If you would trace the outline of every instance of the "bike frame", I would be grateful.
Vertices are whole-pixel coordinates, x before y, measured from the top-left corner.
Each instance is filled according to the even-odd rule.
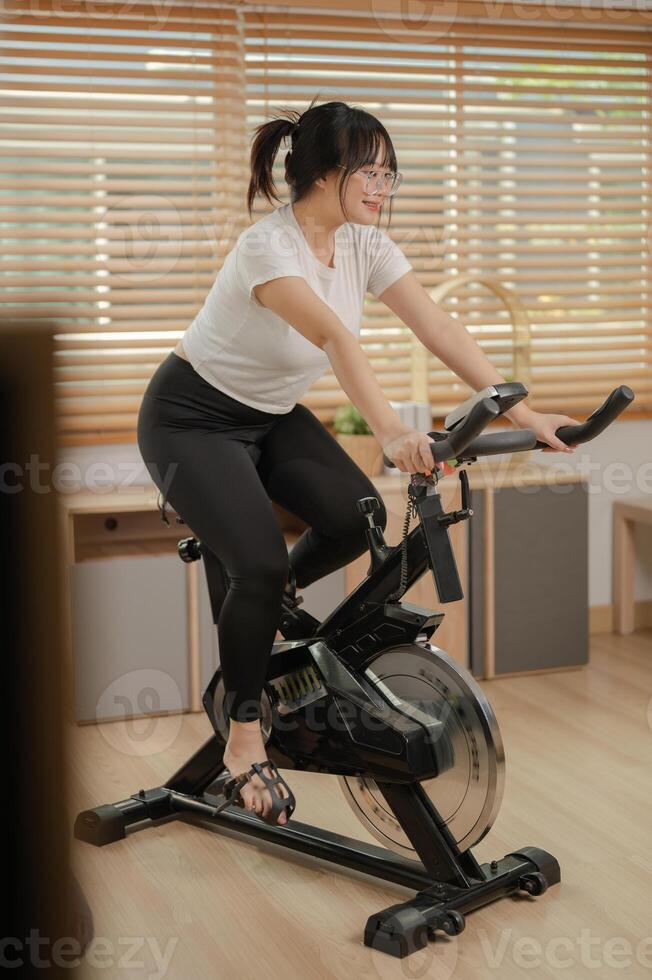
[[[392,605],[414,615],[417,608],[408,603],[388,603],[389,597],[398,590],[400,583],[402,555],[405,550],[407,570],[405,592],[429,569],[433,573],[441,603],[459,600],[463,595],[454,555],[448,533],[448,524],[463,518],[456,515],[469,516],[464,511],[446,514],[442,506],[436,479],[431,478],[419,487],[420,492],[414,499],[419,522],[400,544],[390,547],[383,542],[380,528],[367,528],[367,535],[373,560],[367,576],[320,624],[315,620],[315,629],[312,635],[321,637],[346,661],[351,658],[351,650],[347,659],[347,645],[352,629],[364,632],[366,627],[364,617],[381,607],[387,612]],[[423,622],[419,625],[430,630],[429,636],[443,619],[443,613],[428,613],[429,624]],[[466,473],[460,473],[465,498],[467,486]],[[359,658],[354,656],[350,666],[360,666]]]

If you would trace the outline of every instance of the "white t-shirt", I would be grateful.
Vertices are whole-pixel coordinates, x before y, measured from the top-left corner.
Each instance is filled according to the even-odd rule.
[[[313,382],[331,366],[326,354],[273,311],[260,305],[251,290],[254,286],[282,276],[299,276],[305,279],[319,297],[330,306],[353,335],[359,335],[365,291],[377,297],[391,284],[413,268],[409,261],[387,234],[373,226],[345,223],[335,233],[334,268],[327,267],[313,255],[289,203],[266,215],[241,233],[234,248],[229,252],[201,308],[184,335],[182,344],[190,362],[199,375],[218,389],[249,406],[273,414],[289,413]]]

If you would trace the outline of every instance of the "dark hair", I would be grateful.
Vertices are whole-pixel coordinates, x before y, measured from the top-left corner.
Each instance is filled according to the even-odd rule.
[[[397,167],[396,155],[389,133],[376,117],[364,110],[340,101],[332,101],[317,106],[314,99],[309,108],[301,114],[296,110],[284,110],[281,115],[256,127],[251,150],[251,174],[247,196],[247,206],[250,218],[254,199],[260,193],[271,203],[280,202],[272,174],[272,167],[282,139],[288,137],[291,141],[291,148],[285,156],[285,179],[290,188],[291,202],[299,201],[307,192],[314,182],[339,164],[343,167],[338,187],[340,204],[345,215],[344,197],[350,173],[374,163],[381,146],[384,154],[382,165],[395,171]],[[389,219],[391,223],[391,197],[389,197]]]

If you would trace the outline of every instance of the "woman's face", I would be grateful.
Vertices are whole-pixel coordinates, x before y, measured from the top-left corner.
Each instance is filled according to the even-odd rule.
[[[373,177],[368,184],[369,189],[365,191],[367,174],[374,172],[379,175],[390,172],[389,168],[383,164],[383,154],[381,149],[377,155],[374,163],[365,165],[358,170],[347,175],[345,179],[344,202],[346,213],[342,215],[342,219],[359,224],[376,224],[383,207],[389,196],[389,191],[383,180],[378,181]],[[333,189],[335,206],[340,210],[338,183],[341,177],[342,171],[336,168],[333,172]]]

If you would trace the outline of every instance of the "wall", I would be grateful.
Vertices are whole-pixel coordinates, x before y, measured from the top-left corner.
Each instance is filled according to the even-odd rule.
[[[547,465],[564,466],[589,471],[589,597],[591,606],[608,604],[611,600],[612,505],[615,500],[652,498],[652,419],[617,422],[592,443],[576,449],[573,457],[547,453],[536,453],[537,460]],[[652,527],[637,527],[637,566],[634,597],[638,600],[652,600]]]

